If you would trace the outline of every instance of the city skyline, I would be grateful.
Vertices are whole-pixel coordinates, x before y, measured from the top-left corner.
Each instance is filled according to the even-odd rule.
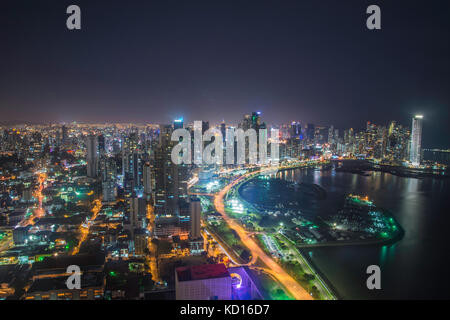
[[[449,282],[441,269],[450,263],[447,252],[450,198],[450,0],[383,0],[245,0],[151,0],[145,1],[67,0],[4,1],[0,9],[0,300],[130,300],[153,301],[167,316],[274,315],[273,300],[361,300],[450,299]],[[166,307],[158,301],[177,300]]]
[[[363,127],[366,121],[381,123],[394,119],[406,124],[414,114],[424,114],[424,146],[444,148],[448,146],[449,126],[449,80],[450,66],[446,58],[450,53],[447,14],[450,8],[446,1],[429,7],[418,1],[383,3],[383,28],[378,33],[368,31],[365,25],[366,2],[353,1],[343,4],[327,1],[286,2],[272,10],[274,3],[270,1],[249,2],[245,5],[234,2],[197,2],[187,5],[150,2],[128,5],[82,1],[78,3],[83,13],[83,28],[77,31],[68,31],[64,24],[66,3],[43,1],[39,5],[8,2],[1,18],[8,26],[1,58],[9,63],[0,80],[0,109],[3,121],[102,122],[137,122],[167,123],[182,115],[188,120],[225,121],[230,122],[240,118],[244,110],[260,110],[271,123],[285,123],[294,120],[321,125],[333,125],[340,128]],[[34,28],[36,19],[42,22],[38,29]]]

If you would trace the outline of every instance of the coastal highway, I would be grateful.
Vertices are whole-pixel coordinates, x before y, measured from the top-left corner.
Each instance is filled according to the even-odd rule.
[[[270,271],[271,274],[275,276],[278,281],[288,290],[295,299],[300,300],[311,300],[313,299],[309,293],[299,284],[282,268],[270,257],[266,254],[241,226],[227,215],[224,204],[224,197],[232,187],[239,183],[250,176],[261,172],[264,170],[258,170],[243,175],[226,186],[214,196],[214,204],[216,209],[222,216],[224,220],[229,226],[230,228],[235,230],[243,242],[250,251],[253,257],[259,257],[266,265]]]
[[[314,270],[292,242],[292,241],[285,236],[281,233],[279,234],[285,239],[285,243],[289,249],[289,251],[293,254],[295,258],[302,268],[303,270],[307,271],[315,276],[316,286],[323,297],[329,300],[335,300],[336,298],[322,279],[320,275],[316,272]]]

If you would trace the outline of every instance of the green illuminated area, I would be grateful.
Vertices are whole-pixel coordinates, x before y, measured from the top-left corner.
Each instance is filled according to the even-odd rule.
[[[274,182],[280,184],[287,183],[287,192],[300,192],[319,201],[326,197],[326,192],[321,186],[303,183],[297,184],[276,180],[268,176],[252,176],[233,187],[226,196],[225,207],[226,212],[250,232],[258,232],[254,238],[262,249],[276,261],[316,299],[335,299],[335,295],[310,265],[307,258],[298,250],[305,247],[324,246],[334,244],[347,245],[355,243],[367,244],[384,243],[398,239],[403,233],[402,229],[389,212],[376,206],[367,196],[349,195],[344,199],[344,206],[335,212],[320,218],[304,215],[291,204],[294,200],[289,200],[289,193],[279,192],[275,196],[280,197],[280,201],[272,205],[277,207],[270,209],[271,199],[265,199],[266,194],[255,193],[255,197],[261,199],[261,204],[255,205],[242,198],[239,189],[246,183],[258,183],[260,187]],[[223,237],[226,243],[232,243],[237,240],[231,235]],[[222,226],[223,230],[212,230],[221,234],[231,233],[226,226]],[[277,299],[275,291],[271,290],[272,299]]]
[[[258,278],[267,296],[266,298],[269,300],[294,300],[292,296],[284,289],[282,285],[278,283],[275,279],[269,275],[263,272],[262,272],[258,274]]]
[[[232,254],[234,259],[243,263],[248,263],[250,259],[250,254],[248,250],[244,244],[241,240],[239,236],[234,230],[229,228],[229,227],[224,221],[220,219],[209,223],[208,229],[217,236],[217,238],[230,254]]]

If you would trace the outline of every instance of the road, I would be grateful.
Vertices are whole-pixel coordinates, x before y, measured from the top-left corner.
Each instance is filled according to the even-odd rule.
[[[39,173],[38,176],[39,187],[36,189],[34,193],[34,197],[38,199],[38,207],[34,209],[33,208],[33,212],[30,216],[26,217],[26,215],[23,220],[18,224],[22,227],[24,227],[30,225],[34,225],[35,221],[36,218],[40,218],[44,216],[45,214],[45,210],[44,210],[42,205],[44,196],[43,196],[42,192],[45,187],[45,183],[48,176],[44,173]]]
[[[94,206],[92,210],[93,215],[91,217],[85,228],[82,223],[80,226],[80,239],[78,244],[73,250],[72,255],[74,255],[78,254],[82,244],[87,238],[90,229],[90,225],[96,218],[102,207],[102,204],[100,199],[96,199],[95,201],[94,199]]]
[[[317,274],[307,261],[298,250],[291,240],[287,238],[284,234],[280,233],[286,241],[285,242],[290,251],[294,256],[302,268],[303,270],[307,271],[315,276],[316,286],[323,297],[330,300],[334,300],[336,299],[334,295],[328,288],[328,287],[319,274]]]
[[[214,196],[214,204],[216,209],[222,216],[224,220],[232,230],[233,228],[250,251],[253,257],[257,257],[263,261],[269,269],[271,274],[275,276],[278,281],[288,290],[295,299],[300,300],[311,300],[313,299],[309,293],[299,284],[282,268],[270,257],[262,250],[254,240],[250,238],[245,229],[227,215],[224,204],[224,198],[231,188],[248,177],[262,172],[264,169],[245,174],[226,186],[218,193]]]
[[[154,229],[154,224],[155,218],[154,209],[151,205],[147,205],[146,212],[147,210],[147,217],[149,221],[147,228],[151,236],[148,237],[147,244],[149,250],[149,254],[146,255],[146,261],[152,275],[152,279],[155,283],[161,281],[158,268],[157,259],[156,245],[152,242]]]

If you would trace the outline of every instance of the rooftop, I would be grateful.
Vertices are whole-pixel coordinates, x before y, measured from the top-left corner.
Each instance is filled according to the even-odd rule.
[[[66,290],[67,286],[66,282],[68,278],[66,275],[61,277],[36,279],[33,283],[27,293],[39,292],[43,292],[55,290]],[[87,273],[81,275],[81,289],[92,287],[101,287],[104,282],[104,277],[103,273],[97,272]]]
[[[216,278],[222,278],[231,277],[227,269],[224,264],[204,264],[202,265],[193,266],[185,267],[180,267],[176,268],[177,277],[179,281],[188,281],[209,279]]]

